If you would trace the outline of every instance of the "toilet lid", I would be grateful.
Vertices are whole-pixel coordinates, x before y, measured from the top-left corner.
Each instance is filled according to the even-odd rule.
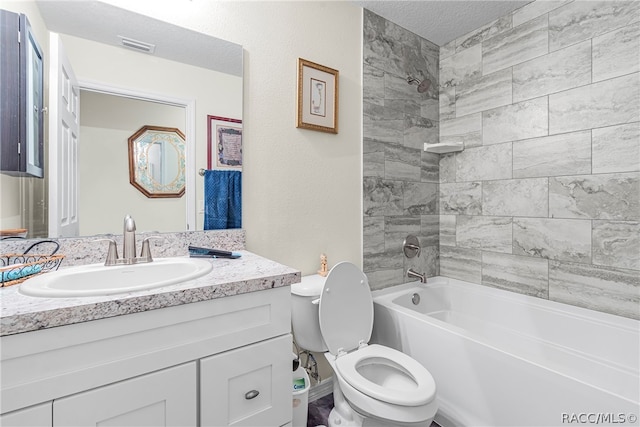
[[[321,294],[319,306],[319,321],[323,338],[330,352],[336,356],[340,350],[347,352],[357,348],[360,342],[368,343],[371,336],[373,324],[373,301],[367,278],[363,272],[353,264],[348,262],[341,262],[333,267],[328,275]]]

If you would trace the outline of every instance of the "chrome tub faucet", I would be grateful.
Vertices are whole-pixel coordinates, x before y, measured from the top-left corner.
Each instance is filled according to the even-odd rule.
[[[421,283],[427,283],[427,279],[426,274],[421,274],[417,272],[410,268],[407,271],[407,276],[411,278],[415,278],[420,280]]]

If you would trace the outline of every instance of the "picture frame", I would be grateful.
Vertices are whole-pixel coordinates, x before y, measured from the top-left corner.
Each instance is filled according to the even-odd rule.
[[[207,169],[212,169],[214,164],[214,156],[215,158],[215,165],[219,168],[242,168],[242,120],[218,116],[207,115]]]
[[[298,57],[297,105],[297,128],[307,129],[336,134],[338,133],[338,111],[339,89],[339,71]]]

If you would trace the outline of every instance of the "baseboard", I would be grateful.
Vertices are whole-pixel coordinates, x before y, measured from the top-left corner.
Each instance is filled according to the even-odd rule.
[[[309,402],[312,402],[325,396],[333,392],[333,379],[334,378],[330,377],[326,379],[315,385],[310,387],[309,392]]]

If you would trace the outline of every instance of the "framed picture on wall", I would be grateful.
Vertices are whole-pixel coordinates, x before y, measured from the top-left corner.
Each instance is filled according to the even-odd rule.
[[[304,59],[298,58],[297,127],[336,134],[338,134],[338,103],[339,71]]]
[[[242,168],[242,120],[217,116],[207,115],[208,129],[207,158],[207,168],[212,169],[214,162],[213,158],[215,157],[215,164],[217,167],[230,168]]]

